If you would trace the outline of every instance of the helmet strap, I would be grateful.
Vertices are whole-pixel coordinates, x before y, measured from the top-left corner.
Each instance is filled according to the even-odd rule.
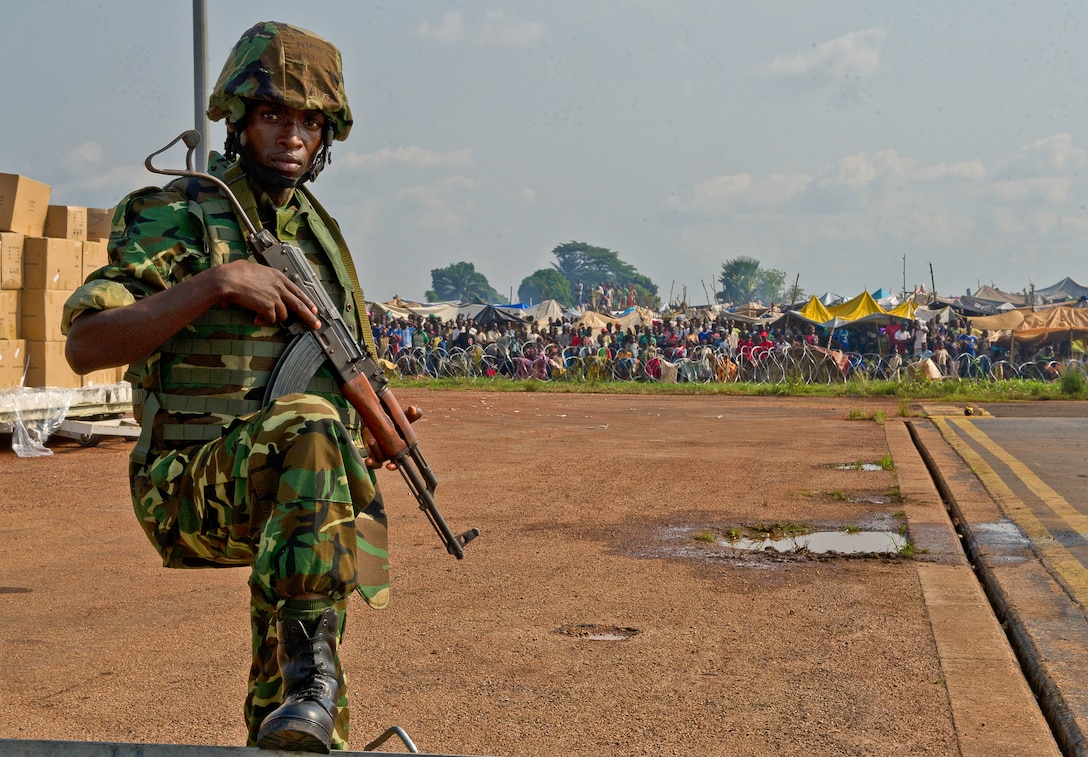
[[[326,165],[331,164],[331,145],[335,135],[335,129],[330,120],[327,120],[324,129],[322,146],[311,165],[310,170],[303,176],[302,181],[307,181],[314,182]]]
[[[235,131],[228,130],[224,145],[224,156],[228,161],[232,162],[236,160],[239,152],[240,144],[238,133]]]

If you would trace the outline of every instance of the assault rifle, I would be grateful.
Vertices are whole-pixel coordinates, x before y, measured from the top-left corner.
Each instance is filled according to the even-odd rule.
[[[316,371],[323,365],[327,366],[345,398],[358,411],[367,430],[373,438],[369,451],[371,459],[378,464],[389,462],[394,464],[449,553],[463,560],[465,546],[481,533],[476,527],[455,536],[439,512],[433,496],[438,480],[420,450],[417,436],[404,410],[389,389],[384,371],[364,345],[356,341],[300,248],[277,240],[270,231],[255,228],[230,188],[215,176],[194,170],[192,159],[201,137],[196,130],[188,130],[146,159],[145,166],[154,173],[199,178],[213,182],[222,190],[247,229],[247,245],[251,253],[260,263],[279,270],[303,290],[316,306],[320,327],[313,330],[296,318],[284,325],[293,337],[273,370],[264,398],[265,404],[288,393],[304,391]],[[151,160],[180,141],[187,147],[186,170],[154,168]]]

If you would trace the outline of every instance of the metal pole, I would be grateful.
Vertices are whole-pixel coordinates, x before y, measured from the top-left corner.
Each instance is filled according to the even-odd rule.
[[[201,137],[200,148],[195,153],[196,171],[206,172],[207,142],[207,123],[205,111],[208,96],[207,91],[206,63],[207,59],[206,49],[207,45],[206,0],[193,0],[194,77],[194,127]]]

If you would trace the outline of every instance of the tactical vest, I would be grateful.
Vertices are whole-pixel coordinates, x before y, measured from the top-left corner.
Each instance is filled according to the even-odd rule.
[[[167,341],[144,360],[130,366],[126,378],[133,386],[134,413],[144,428],[132,456],[141,463],[153,452],[203,443],[219,437],[233,419],[259,410],[273,369],[291,337],[280,325],[256,326],[253,312],[234,305],[209,309]],[[373,354],[372,336],[350,255],[335,223],[309,193],[303,190],[299,199],[310,234],[301,234],[295,242],[302,249],[356,339],[362,338]],[[204,228],[206,251],[211,267],[249,257],[242,225],[231,204],[216,185],[200,179],[179,179],[166,187],[189,197],[187,212]],[[359,415],[342,396],[330,374],[323,368],[316,373],[305,391],[324,397],[340,410],[343,421],[358,439]],[[237,163],[224,170],[222,161],[211,168],[231,187],[256,228],[261,228],[255,200]]]

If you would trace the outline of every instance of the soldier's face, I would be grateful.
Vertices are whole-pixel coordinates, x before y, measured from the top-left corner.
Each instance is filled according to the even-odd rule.
[[[275,103],[256,101],[249,111],[240,135],[241,146],[247,151],[250,159],[262,167],[294,180],[300,179],[309,169],[316,154],[321,146],[325,120],[324,114],[319,111],[302,111]]]

